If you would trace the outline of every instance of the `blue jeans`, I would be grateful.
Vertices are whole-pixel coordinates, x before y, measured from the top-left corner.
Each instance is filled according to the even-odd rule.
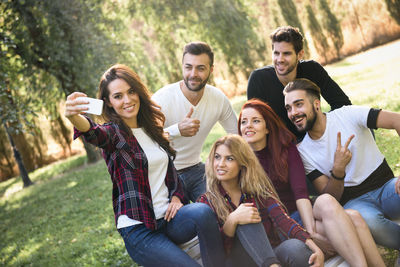
[[[233,246],[231,252],[227,257],[227,266],[233,267],[236,266],[244,266],[248,267],[255,266],[269,266],[274,263],[280,264],[271,246],[266,233],[264,227],[262,223],[257,223],[255,224],[238,225],[236,230],[236,234],[233,242]]]
[[[400,220],[400,196],[395,191],[395,183],[398,178],[393,178],[381,187],[349,201],[344,206],[345,209],[353,209],[358,211],[362,216],[368,225],[377,244],[394,249],[400,249],[400,225],[393,221]]]
[[[179,170],[178,173],[183,185],[185,197],[188,200],[192,200],[190,201],[195,202],[202,194],[206,192],[205,166],[205,164],[201,162],[186,170],[188,171],[183,171]]]
[[[182,207],[171,221],[167,222],[163,219],[157,220],[157,230],[151,230],[147,228],[142,224],[132,226],[119,229],[119,231],[124,240],[127,251],[130,256],[137,264],[145,266],[201,266],[175,244],[181,244],[186,242],[198,235],[200,246],[203,265],[219,267],[224,265],[225,258],[222,239],[214,212],[205,203],[193,203]]]
[[[282,243],[273,249],[277,257],[283,266],[294,267],[307,267],[309,266],[308,262],[312,252],[305,243],[297,239],[289,239],[282,242]]]

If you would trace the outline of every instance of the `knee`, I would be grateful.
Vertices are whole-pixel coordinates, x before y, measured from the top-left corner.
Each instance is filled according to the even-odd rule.
[[[322,215],[320,216],[327,217],[333,216],[342,209],[342,207],[334,197],[329,194],[321,194],[316,200],[314,205],[314,209],[318,210],[318,213]]]
[[[195,221],[200,223],[205,222],[211,221],[216,219],[215,213],[213,211],[207,204],[201,203],[191,203],[193,204],[189,204],[191,213],[191,216]]]
[[[361,228],[365,229],[368,228],[368,227],[365,221],[359,212],[355,210],[351,209],[346,209],[345,211],[346,213],[350,218],[356,228]]]
[[[312,252],[305,243],[297,239],[290,239],[285,241],[280,245],[279,245],[275,251],[278,258],[285,266],[308,266],[308,262],[310,255],[311,257]]]

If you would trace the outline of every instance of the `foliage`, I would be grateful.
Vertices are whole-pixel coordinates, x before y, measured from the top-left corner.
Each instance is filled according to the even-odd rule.
[[[400,25],[400,0],[385,0],[386,5],[388,10],[390,14],[395,20],[397,23],[398,24]]]
[[[340,50],[344,43],[344,40],[342,31],[340,23],[335,15],[331,10],[328,3],[328,0],[318,0],[319,6],[322,13],[323,14],[322,18],[324,28],[327,30],[329,38],[331,39],[333,43],[336,50],[337,56],[339,59],[340,57]]]
[[[304,34],[304,31],[301,23],[299,18],[296,6],[292,0],[278,0],[277,2],[280,8],[282,14],[288,24],[288,25],[299,28],[300,32]],[[307,41],[308,40],[304,39],[304,49],[306,57],[308,57],[309,56],[308,45]]]
[[[102,16],[100,1],[94,1],[90,2],[77,0],[69,1],[30,1],[19,0],[15,1],[3,1],[4,9],[7,15],[3,22],[6,31],[15,44],[14,53],[23,60],[26,68],[36,67],[38,69],[43,70],[55,77],[61,85],[61,90],[67,94],[73,91],[81,90],[93,95],[95,86],[106,62],[110,62],[110,58],[113,44],[106,32],[102,31],[102,25],[108,21]]]
[[[329,46],[325,36],[323,32],[323,30],[316,17],[313,10],[312,6],[308,2],[306,5],[307,18],[308,24],[307,24],[313,38],[313,42],[316,48],[318,53],[324,56],[325,60],[326,63],[327,61],[327,56],[326,56]]]
[[[142,37],[142,46],[147,47],[150,53],[149,57],[153,58],[152,63],[157,66],[157,75],[166,77],[167,83],[181,79],[181,72],[180,59],[182,55],[183,44],[191,41],[200,40],[208,42],[217,54],[216,61],[226,61],[228,69],[235,79],[237,71],[243,71],[248,75],[252,69],[255,60],[259,58],[265,46],[253,30],[257,22],[249,16],[250,11],[245,5],[243,1],[227,0],[206,0],[200,5],[194,0],[179,1],[175,0],[166,0],[161,6],[158,0],[142,0],[140,1],[130,1],[130,8],[136,27],[133,29],[138,31],[138,35]]]
[[[100,75],[116,58],[118,47],[111,38],[112,27],[108,28],[104,26],[110,21],[104,15],[102,10],[103,0],[87,2],[82,0],[60,1],[45,0],[41,1],[5,0],[0,3],[0,13],[5,16],[0,21],[1,29],[1,36],[8,37],[0,39],[7,50],[6,66],[13,66],[14,60],[18,69],[7,68],[7,89],[10,105],[18,107],[24,107],[24,113],[18,112],[19,108],[9,109],[6,115],[8,121],[14,121],[22,125],[21,120],[26,118],[25,114],[35,115],[44,108],[55,118],[60,99],[75,91],[81,91],[86,93],[90,96],[94,96]],[[27,119],[25,123],[32,123],[32,119]],[[5,40],[9,41],[13,45],[8,45]],[[23,101],[29,104],[25,108]],[[36,109],[28,109],[32,106]]]

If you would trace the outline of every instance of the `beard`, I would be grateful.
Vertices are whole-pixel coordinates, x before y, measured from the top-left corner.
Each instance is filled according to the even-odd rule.
[[[285,72],[279,73],[279,71],[277,71],[280,76],[284,76],[287,75],[293,71],[297,66],[297,62],[294,64],[289,66],[287,70]]]
[[[300,134],[301,133],[305,133],[312,129],[314,126],[317,118],[317,114],[315,108],[316,107],[313,107],[312,112],[309,118],[307,118],[306,123],[304,127],[300,127],[295,124],[296,127]],[[294,123],[295,118],[296,117],[292,118],[292,122]],[[306,116],[305,114],[304,116]]]
[[[210,75],[210,73],[205,80],[201,80],[201,78],[193,78],[183,79],[186,86],[190,91],[199,91],[203,89],[207,83],[209,79]],[[191,86],[189,82],[191,81],[189,80],[193,80],[200,81],[200,83],[196,86]]]
[[[295,61],[292,65],[288,65],[287,70],[282,72],[280,72],[278,66],[277,68],[277,64],[275,64],[275,63],[274,61],[274,65],[275,71],[276,71],[278,75],[283,76],[285,76],[289,74],[294,70],[296,69],[299,61],[298,58],[298,56],[296,56],[296,60]]]

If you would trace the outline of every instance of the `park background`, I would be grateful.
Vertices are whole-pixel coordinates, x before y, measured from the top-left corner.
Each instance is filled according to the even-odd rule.
[[[400,112],[399,72],[400,68],[400,42],[396,41],[400,36],[400,2],[393,0],[311,0],[307,1],[277,0],[207,0],[203,1],[185,0],[90,1],[76,0],[63,1],[3,0],[0,5],[0,180],[4,180],[0,185],[0,266],[102,266],[131,266],[132,262],[125,250],[123,242],[115,228],[111,202],[111,183],[104,163],[93,149],[79,140],[72,142],[72,126],[61,116],[66,95],[74,91],[83,91],[94,98],[100,76],[108,67],[117,62],[126,64],[134,69],[153,92],[165,85],[181,79],[181,57],[184,44],[195,39],[210,43],[215,52],[215,69],[210,83],[222,89],[229,96],[237,113],[245,100],[248,74],[254,69],[271,63],[271,45],[268,34],[279,25],[292,25],[300,28],[306,39],[306,56],[325,64],[332,63],[325,67],[355,104],[377,107]],[[376,139],[396,175],[400,175],[400,141],[395,131],[377,130]],[[202,159],[206,157],[213,141],[224,133],[220,126],[215,126],[203,149]],[[380,249],[390,267],[397,254],[393,251]],[[14,154],[17,150],[22,159],[22,164],[17,164]],[[18,176],[21,168],[27,170],[23,180]],[[15,145],[15,152],[10,144],[11,139]],[[32,181],[35,185],[27,187]]]

